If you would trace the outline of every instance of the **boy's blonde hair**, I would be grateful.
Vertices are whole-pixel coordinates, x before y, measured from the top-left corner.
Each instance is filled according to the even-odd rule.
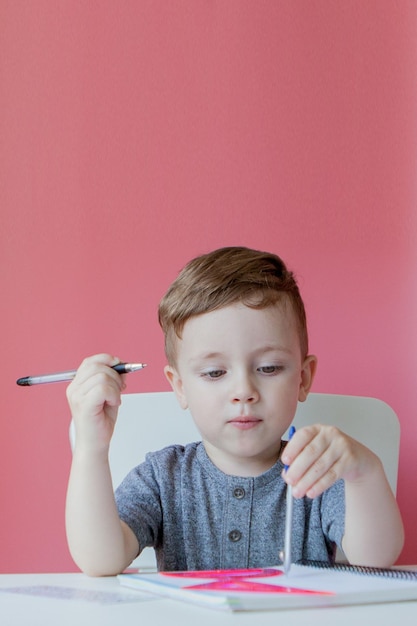
[[[295,315],[300,339],[300,346],[303,358],[308,355],[308,339],[305,309],[294,274],[288,270],[284,262],[275,254],[255,250],[244,247],[225,247],[200,256],[193,259],[183,268],[162,299],[159,306],[159,321],[165,336],[165,350],[168,361],[171,365],[175,365],[176,339],[180,338],[185,322],[192,317],[240,302],[248,307],[261,309],[279,302],[290,304]]]

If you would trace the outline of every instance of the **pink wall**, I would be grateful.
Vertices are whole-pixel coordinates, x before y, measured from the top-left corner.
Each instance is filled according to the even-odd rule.
[[[298,275],[309,312],[312,350],[320,356],[315,391],[377,396],[398,412],[402,430],[398,496],[408,535],[402,563],[417,562],[415,490],[417,427],[416,365],[417,131],[417,20],[414,0],[344,1],[144,1],[102,2],[2,0],[0,7],[1,308],[0,312],[2,400],[0,454],[0,570],[4,572],[74,570],[64,536],[64,502],[70,455],[67,437],[69,417],[63,385],[22,389],[14,384],[18,376],[75,367],[83,356],[104,349],[127,359],[145,360],[150,367],[129,379],[129,392],[166,389],[162,336],[155,317],[158,300],[179,269],[192,256],[222,245],[244,244],[281,253]]]

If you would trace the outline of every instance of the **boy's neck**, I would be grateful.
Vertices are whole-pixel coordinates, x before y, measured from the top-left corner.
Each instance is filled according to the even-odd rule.
[[[212,447],[207,441],[202,441],[207,454],[212,463],[221,471],[225,474],[232,476],[238,476],[244,478],[254,478],[263,474],[273,467],[280,457],[285,443],[282,441],[278,450],[268,458],[263,459],[246,457],[241,458],[237,457],[232,458],[225,456],[219,455],[217,450]]]

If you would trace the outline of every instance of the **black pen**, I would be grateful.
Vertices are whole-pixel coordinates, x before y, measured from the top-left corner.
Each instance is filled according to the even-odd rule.
[[[70,370],[68,371],[60,372],[49,374],[19,378],[16,383],[21,386],[29,386],[41,384],[70,381],[75,377],[77,370]],[[111,367],[120,374],[130,373],[144,368],[147,364],[139,363],[119,363]]]

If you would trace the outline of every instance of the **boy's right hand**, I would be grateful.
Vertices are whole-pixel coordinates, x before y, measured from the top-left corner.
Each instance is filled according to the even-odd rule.
[[[76,448],[99,452],[104,450],[107,454],[117,417],[118,409],[121,403],[121,393],[125,387],[124,378],[111,368],[121,361],[108,354],[98,354],[85,359],[78,369],[75,377],[68,387],[66,393],[75,427],[76,435]]]

